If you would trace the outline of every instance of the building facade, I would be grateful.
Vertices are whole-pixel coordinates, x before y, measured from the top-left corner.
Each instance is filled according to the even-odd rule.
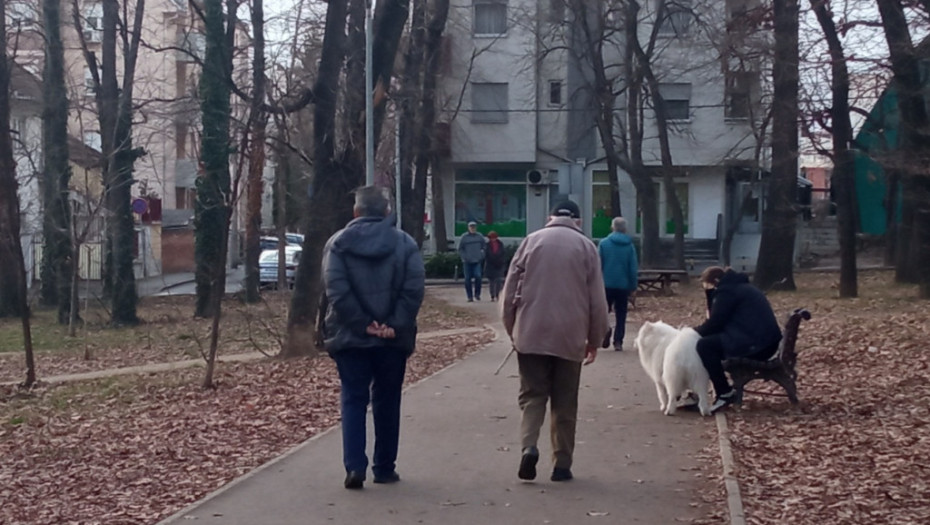
[[[624,58],[628,57],[624,2],[589,2],[584,5],[600,9],[581,20],[571,1],[471,0],[450,12],[443,77],[446,105],[442,112],[451,130],[450,152],[440,178],[445,199],[447,231],[462,235],[468,221],[477,221],[482,232],[493,230],[513,243],[545,224],[552,204],[569,196],[578,202],[583,210],[584,231],[597,240],[609,234],[611,215],[611,177],[617,178],[621,208],[636,235],[642,231],[636,192],[628,172],[609,173],[595,117],[593,42],[601,47],[602,67],[614,93],[615,139],[619,145],[629,144]],[[714,241],[719,248],[728,227],[735,228],[731,248],[733,265],[753,269],[758,246],[768,160],[765,133],[759,130],[765,99],[765,61],[760,54],[740,51],[764,45],[767,37],[753,20],[754,2],[651,1],[644,2],[635,25],[640,45],[646,51],[667,111],[675,190],[682,205],[685,237],[689,241]],[[672,237],[675,229],[658,168],[662,165],[653,103],[647,94],[642,103],[643,165],[655,174],[661,236]]]

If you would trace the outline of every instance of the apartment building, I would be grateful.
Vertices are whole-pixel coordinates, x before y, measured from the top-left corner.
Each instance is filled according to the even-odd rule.
[[[137,213],[136,276],[141,277],[160,274],[164,267],[174,271],[193,269],[193,240],[192,223],[196,193],[195,184],[198,170],[200,110],[197,95],[198,59],[203,57],[205,42],[200,23],[185,0],[146,0],[134,83],[133,146],[146,152],[134,165],[133,208]],[[100,152],[101,139],[96,109],[94,80],[82,45],[100,61],[103,11],[100,0],[61,0],[61,27],[70,106],[69,133],[79,146],[72,149],[72,156],[88,156],[79,151],[86,147]],[[40,6],[36,0],[9,0],[12,26],[17,33],[14,61],[35,76],[41,78],[44,58]],[[90,278],[99,278],[99,255],[88,271]],[[117,68],[123,68],[122,48],[117,42]],[[164,241],[172,248],[162,251],[163,232],[172,239]],[[237,70],[245,65],[247,57],[237,57]],[[244,105],[234,100],[234,111],[242,112]],[[246,40],[246,27],[237,33],[239,40]],[[80,27],[78,32],[73,14],[75,4]],[[131,1],[127,6],[132,19],[134,6]]]
[[[595,123],[590,41],[603,47],[604,69],[615,93],[616,138],[629,137],[626,126],[624,2],[591,2],[601,9],[583,21],[565,0],[469,0],[450,11],[443,76],[444,104],[441,114],[450,127],[448,154],[440,176],[445,202],[447,230],[461,236],[469,220],[477,221],[482,231],[494,230],[512,242],[545,225],[550,207],[558,200],[569,196],[581,204],[585,232],[595,238],[607,236],[610,225],[610,176],[618,179],[621,209],[637,234],[641,231],[635,188],[627,172],[609,173],[602,144]],[[693,0],[667,1],[658,17],[661,0],[644,1],[637,20],[639,44],[651,52],[650,61],[668,110],[675,189],[684,209],[686,242],[705,241],[718,249],[728,224],[737,230],[731,244],[732,261],[751,271],[758,249],[768,153],[764,134],[758,130],[766,100],[764,52],[758,51],[768,37],[757,17],[758,2]],[[649,170],[662,165],[653,105],[647,97],[643,103],[643,162]],[[661,235],[674,235],[672,216],[665,203],[663,181],[655,170]],[[590,27],[598,28],[596,40],[591,38]]]

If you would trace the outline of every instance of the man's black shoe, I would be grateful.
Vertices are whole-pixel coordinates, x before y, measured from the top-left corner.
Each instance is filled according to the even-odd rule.
[[[537,474],[536,467],[539,457],[538,449],[534,446],[523,448],[523,452],[518,473],[518,477],[523,480],[534,480]]]
[[[395,470],[388,474],[382,475],[374,475],[373,482],[377,484],[388,484],[395,483],[400,481],[400,477]]]
[[[345,479],[344,486],[347,489],[362,489],[365,478],[365,473],[360,471],[348,471]]]
[[[571,470],[567,468],[554,467],[551,477],[551,481],[556,482],[567,481],[573,479],[573,476]]]

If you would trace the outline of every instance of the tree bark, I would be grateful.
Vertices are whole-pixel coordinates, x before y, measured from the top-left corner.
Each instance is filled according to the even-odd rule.
[[[213,317],[217,302],[213,296],[218,291],[226,288],[217,286],[217,282],[225,282],[225,238],[224,225],[227,214],[227,198],[230,192],[229,143],[230,95],[227,64],[231,56],[231,47],[227,46],[222,0],[204,0],[206,46],[203,73],[200,83],[202,122],[201,172],[197,179],[197,202],[195,206],[195,222],[196,296],[195,317]]]
[[[59,324],[67,324],[69,320],[70,296],[72,269],[70,223],[71,217],[69,196],[70,168],[68,162],[69,154],[67,140],[68,102],[64,74],[64,57],[61,30],[60,1],[47,0],[43,2],[46,41],[43,92],[44,106],[43,110],[44,182],[43,257],[40,271],[41,277],[40,299],[43,305],[57,306]]]
[[[310,202],[315,214],[307,229],[301,262],[298,266],[288,321],[288,337],[282,353],[286,357],[316,352],[313,345],[314,320],[317,313],[321,281],[322,251],[328,238],[351,219],[353,198],[350,191],[361,184],[364,164],[364,119],[365,93],[357,88],[364,85],[364,0],[357,0],[332,0],[328,4],[322,54],[314,94],[318,97],[314,114],[314,175]],[[389,0],[377,5],[374,22],[372,71],[375,82],[385,90],[390,85],[396,52],[407,15],[408,3],[403,0]],[[335,143],[337,94],[344,63],[346,84],[344,112],[349,117],[339,120],[347,125],[342,134],[347,149],[337,152]],[[383,105],[376,108],[375,137],[379,134]],[[348,14],[348,36],[345,34]],[[346,49],[353,51],[347,57]]]
[[[854,162],[853,153],[850,149],[853,139],[852,127],[849,114],[849,77],[845,54],[827,0],[812,0],[811,3],[828,45],[831,61],[832,85],[832,107],[830,111],[832,124],[832,131],[835,167],[832,179],[837,205],[837,214],[841,261],[839,297],[857,297],[856,236],[855,216],[856,212],[856,201],[854,187]]]
[[[796,233],[796,192],[798,167],[798,112],[799,58],[798,43],[799,9],[798,0],[774,0],[774,21],[775,49],[773,67],[773,102],[775,106],[772,135],[772,170],[767,198],[767,206],[763,216],[762,233],[756,270],[753,279],[754,284],[763,289],[777,288],[792,290],[796,289],[793,274],[794,248]]]
[[[263,0],[252,0],[253,52],[253,65],[252,78],[253,90],[250,114],[251,132],[249,167],[247,185],[247,203],[245,265],[246,273],[245,302],[254,303],[260,300],[259,258],[261,251],[260,240],[262,196],[263,192],[263,172],[265,160],[265,137],[268,115],[262,108],[265,97],[265,53]],[[286,244],[284,236],[279,235],[279,245]],[[279,266],[283,261],[279,254]]]
[[[21,317],[26,365],[26,377],[23,385],[27,388],[32,387],[36,381],[36,370],[32,345],[30,315],[27,297],[26,274],[21,241],[21,227],[18,188],[10,125],[10,89],[11,67],[5,46],[0,52],[0,261],[3,265],[2,277],[0,284],[0,316],[13,312]],[[0,0],[0,42],[7,42],[6,0]],[[7,275],[12,275],[15,288],[9,286]]]
[[[412,218],[413,236],[417,243],[421,247],[424,240],[424,219],[426,204],[427,180],[430,171],[438,173],[437,156],[434,149],[437,80],[440,68],[441,39],[447,22],[450,5],[450,0],[435,0],[431,16],[426,28],[425,55],[425,67],[422,86],[422,106],[419,135],[416,155],[414,185],[412,199],[412,205],[415,212]]]
[[[930,123],[924,99],[917,51],[913,45],[901,2],[897,0],[879,0],[878,5],[887,42],[894,76],[892,81],[898,93],[898,105],[900,117],[900,158],[908,159],[901,171],[902,197],[902,219],[897,232],[896,280],[900,282],[920,283],[921,298],[930,298],[930,247],[923,242],[924,233],[930,228],[930,224],[922,223],[930,217],[930,176],[926,172],[930,157],[930,148],[927,128]]]

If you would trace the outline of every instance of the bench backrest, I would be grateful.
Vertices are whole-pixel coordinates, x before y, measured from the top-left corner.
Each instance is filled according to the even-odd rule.
[[[800,325],[802,320],[808,320],[812,317],[808,310],[801,308],[796,308],[789,317],[785,325],[783,336],[778,350],[775,357],[782,360],[783,363],[791,369],[795,366],[797,356],[795,348]]]

